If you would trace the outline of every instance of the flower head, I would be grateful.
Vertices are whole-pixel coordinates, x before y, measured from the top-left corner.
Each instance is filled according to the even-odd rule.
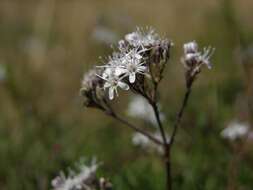
[[[124,90],[129,90],[129,85],[122,81],[122,77],[118,76],[120,75],[117,70],[117,68],[113,67],[109,67],[107,68],[106,68],[102,76],[98,76],[101,78],[106,81],[105,82],[103,87],[105,88],[103,89],[108,89],[109,95],[109,99],[113,100],[115,93],[118,97],[118,87],[119,87]]]
[[[147,70],[147,67],[145,66],[145,62],[143,59],[143,57],[138,50],[139,49],[134,49],[130,51],[121,58],[121,63],[118,68],[118,72],[119,72],[125,76],[123,77],[129,77],[129,81],[130,83],[134,83],[136,79],[136,75],[139,74],[146,74]]]
[[[210,59],[213,54],[215,49],[210,47],[210,45],[208,48],[204,48],[202,52],[198,50],[198,44],[194,41],[190,42],[189,42],[183,45],[184,54],[181,60],[186,69],[185,78],[186,76],[186,84],[188,88],[192,83],[197,75],[198,74],[199,74],[203,65],[206,65],[208,69],[211,69],[211,66]]]
[[[206,48],[203,49],[203,53],[198,50],[198,44],[194,41],[184,44],[183,48],[184,50],[184,56],[182,59],[182,61],[186,68],[190,70],[194,70],[199,71],[201,67],[203,64],[207,66],[210,70],[211,68],[211,66],[210,59],[213,54],[215,49],[210,47],[210,46]]]
[[[125,36],[125,40],[131,45],[135,47],[144,46],[144,47],[149,46],[155,45],[160,39],[159,35],[157,33],[156,34],[154,29],[150,28],[147,27],[146,30],[145,30],[141,28],[137,27],[137,30],[134,32],[130,33]]]
[[[105,64],[98,66],[99,73],[95,73],[96,79],[93,77],[95,72],[91,72],[93,76],[89,75],[84,79],[82,90],[85,96],[90,95],[91,90],[87,90],[87,86],[88,87],[94,91],[94,86],[98,86],[93,84],[98,78],[104,82],[99,81],[99,89],[109,90],[108,91],[109,98],[110,100],[114,99],[115,95],[118,96],[118,87],[124,90],[128,90],[131,88],[134,92],[141,93],[139,92],[146,93],[148,88],[144,89],[144,83],[147,78],[154,80],[158,83],[161,79],[165,64],[169,57],[169,51],[171,44],[168,40],[162,40],[158,35],[153,29],[149,28],[148,27],[146,31],[138,27],[135,32],[126,35],[124,40],[120,40],[118,43],[118,50],[112,53],[107,60]],[[144,77],[144,75],[148,76],[150,77]]]

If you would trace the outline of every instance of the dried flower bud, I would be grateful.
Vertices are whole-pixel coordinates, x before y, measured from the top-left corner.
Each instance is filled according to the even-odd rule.
[[[153,79],[157,84],[162,78],[163,72],[167,62],[170,56],[170,49],[172,45],[172,44],[170,41],[166,40],[161,40],[156,42],[158,43],[150,48],[150,51],[147,53],[148,55],[150,70]]]
[[[184,44],[183,49],[184,47],[184,54],[191,54],[198,53],[198,44],[194,41]]]
[[[211,69],[211,66],[210,59],[214,52],[214,48],[209,47],[203,49],[203,52],[198,51],[198,44],[194,41],[184,44],[183,48],[184,50],[184,54],[181,60],[186,69],[186,79],[187,87],[189,87],[198,73],[200,73],[201,69],[202,66],[205,65],[209,68],[207,69]]]
[[[85,106],[90,107],[96,107],[101,108],[100,102],[104,97],[104,91],[102,90],[102,86],[104,82],[102,79],[97,76],[97,73],[101,72],[101,71],[93,69],[87,73],[85,74],[82,82],[82,86],[80,91],[82,96],[85,98],[84,103]]]

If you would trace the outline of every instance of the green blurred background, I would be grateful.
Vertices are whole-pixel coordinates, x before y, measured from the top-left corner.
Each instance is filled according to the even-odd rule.
[[[159,157],[145,152],[133,146],[131,142],[132,131],[95,110],[88,110],[82,107],[82,100],[79,96],[80,83],[84,72],[99,62],[98,56],[104,57],[113,52],[109,44],[116,44],[125,34],[134,30],[136,26],[153,26],[160,35],[172,39],[175,44],[172,50],[172,56],[165,73],[165,78],[160,87],[161,92],[160,97],[163,110],[166,116],[166,131],[170,131],[184,91],[184,71],[179,59],[182,53],[182,44],[194,39],[202,45],[211,45],[217,49],[212,59],[213,70],[204,70],[194,87],[172,155],[172,172],[175,189],[200,190],[236,190],[253,190],[253,142],[248,142],[243,154],[239,154],[241,142],[231,143],[221,138],[220,131],[233,119],[251,122],[253,114],[253,0],[192,0],[188,1],[178,0],[99,0],[52,0],[36,1],[0,0],[0,186],[0,190],[34,189],[41,190],[50,189],[51,180],[62,170],[70,166],[81,157],[90,157],[95,156],[104,163],[101,169],[101,174],[110,178],[115,188],[120,190],[137,189],[151,190],[164,188],[164,170]],[[124,116],[130,96],[123,92],[120,97],[112,103]],[[130,118],[129,120],[142,125],[141,121]]]

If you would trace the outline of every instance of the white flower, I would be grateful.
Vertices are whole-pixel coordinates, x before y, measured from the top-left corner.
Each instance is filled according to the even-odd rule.
[[[118,72],[117,74],[116,68],[111,67],[113,68],[107,67],[109,68],[106,68],[102,76],[98,76],[101,78],[105,80],[106,82],[104,84],[104,89],[106,89],[108,88],[109,95],[109,99],[111,100],[113,99],[115,94],[118,96],[118,87],[119,87],[124,90],[129,90],[129,86],[125,83],[120,80],[122,80],[122,76],[120,79],[119,74]]]
[[[129,90],[129,85],[122,81],[124,78],[128,77],[130,83],[134,83],[136,80],[136,74],[146,74],[147,67],[143,65],[145,64],[145,63],[141,54],[146,49],[138,50],[136,47],[128,52],[115,52],[112,57],[109,57],[108,63],[102,66],[97,66],[104,69],[102,76],[97,75],[104,80],[106,81],[104,84],[104,89],[109,89],[109,99],[113,99],[116,93],[117,96],[118,94],[118,90],[117,92],[118,87],[122,88],[124,90]]]
[[[97,169],[99,165],[96,161],[96,159],[93,159],[90,165],[91,166],[88,166],[84,164],[79,164],[78,168],[80,172],[76,173],[74,171],[70,171],[69,175],[67,176],[62,172],[60,172],[60,175],[56,177],[56,178],[52,180],[52,185],[54,190],[73,190],[90,189],[90,186],[93,184],[88,184],[92,181],[91,179],[95,178],[95,174]]]
[[[136,49],[134,49],[129,52],[123,57],[121,59],[121,66],[120,64],[117,68],[118,71],[117,72],[121,74],[124,74],[125,77],[129,77],[129,81],[130,83],[134,83],[136,79],[136,74],[145,74],[147,70],[147,68],[145,65],[144,67],[145,61],[143,61],[143,58],[140,53],[141,52]]]
[[[147,137],[140,133],[136,132],[137,133],[134,133],[132,137],[132,141],[133,145],[139,146],[139,145],[143,147],[143,148],[147,147],[150,142],[148,138],[149,137]]]
[[[141,118],[142,119],[153,124],[153,125],[157,126],[157,122],[156,119],[152,106],[143,98],[139,96],[134,96],[130,102],[128,106],[127,113],[129,116]],[[165,119],[165,115],[164,114],[160,112],[160,116],[162,121],[166,120]]]
[[[125,40],[131,45],[135,47],[146,46],[155,45],[160,39],[159,35],[156,32],[155,34],[155,30],[151,28],[146,28],[146,31],[141,28],[137,27],[137,30],[134,32],[130,33],[125,36]]]
[[[234,140],[244,136],[249,132],[249,125],[247,123],[243,123],[236,121],[234,121],[230,123],[229,124],[221,133],[221,136],[224,138],[232,140]]]
[[[158,152],[159,154],[163,154],[163,147],[159,145],[156,144],[147,137],[140,133],[136,132],[132,135],[132,142],[134,146],[136,146],[140,147],[144,150],[150,152]],[[157,139],[161,141],[163,140],[159,131],[158,131],[154,133],[153,132],[153,136]],[[169,142],[169,138],[167,134],[166,137]]]

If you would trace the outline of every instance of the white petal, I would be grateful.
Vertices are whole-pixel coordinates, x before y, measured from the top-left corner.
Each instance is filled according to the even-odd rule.
[[[141,71],[145,71],[146,70],[146,66],[138,66],[138,70]]]
[[[109,98],[111,101],[114,97],[114,88],[112,87],[110,88],[109,89]]]
[[[139,54],[135,54],[135,56],[137,59],[141,59],[143,57]]]
[[[130,73],[129,77],[129,81],[130,83],[134,83],[136,79],[136,74],[134,73]]]
[[[105,88],[107,88],[111,86],[112,85],[108,82],[105,82],[104,87]]]
[[[127,72],[127,70],[122,68],[118,68],[118,66],[115,70],[115,75],[118,76],[119,76]]]
[[[105,78],[106,78],[112,74],[112,69],[110,68],[106,68],[103,73],[102,77]]]
[[[118,86],[124,90],[129,90],[129,86],[125,83],[120,81],[118,82]]]

